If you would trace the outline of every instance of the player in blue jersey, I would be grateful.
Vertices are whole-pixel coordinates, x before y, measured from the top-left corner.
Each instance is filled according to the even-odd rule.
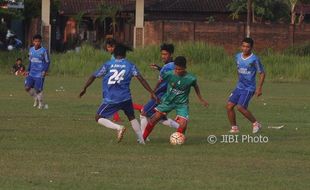
[[[113,52],[114,52],[115,47],[117,43],[117,41],[113,38],[108,38],[105,43],[105,48],[107,52],[111,54],[111,60],[115,59]],[[116,112],[113,116],[113,121],[117,122],[121,121],[121,119],[118,112]],[[134,110],[139,110],[137,111],[141,112],[142,107],[143,106],[135,103],[133,103],[133,106]]]
[[[132,77],[136,77],[147,91],[149,91],[151,95],[154,99],[158,99],[148,84],[141,75],[138,70],[134,64],[125,59],[126,55],[126,47],[120,44],[117,44],[114,50],[115,59],[108,61],[98,70],[90,76],[79,96],[82,97],[86,93],[86,89],[91,85],[96,78],[103,77],[102,83],[103,95],[103,101],[98,110],[95,119],[99,124],[109,128],[117,130],[117,138],[118,142],[120,142],[126,129],[124,126],[115,123],[109,120],[108,118],[112,117],[114,113],[122,109],[130,122],[137,136],[139,143],[144,144],[142,133],[139,122],[135,118],[130,89],[130,84]]]
[[[245,38],[242,42],[242,47],[241,45],[242,52],[236,55],[236,61],[238,72],[239,80],[235,89],[231,94],[228,101],[226,108],[229,121],[231,125],[230,133],[238,133],[239,129],[236,122],[236,117],[234,109],[235,105],[238,111],[244,115],[252,124],[252,132],[257,133],[262,127],[261,125],[248,109],[247,109],[249,102],[253,95],[257,97],[262,96],[262,89],[265,77],[265,74],[263,66],[260,61],[259,57],[252,53],[252,49],[255,42],[250,38]],[[259,74],[259,79],[258,86],[256,89],[256,75],[257,71]]]
[[[41,43],[42,39],[41,35],[38,34],[33,37],[33,45],[34,46],[29,49],[29,63],[27,75],[25,82],[25,90],[35,99],[33,107],[37,107],[37,105],[39,109],[46,108],[47,108],[47,104],[44,104],[43,99],[43,89],[45,77],[47,74],[49,68],[50,62],[50,61],[47,49],[41,46]]]
[[[160,80],[162,76],[165,72],[172,71],[173,71],[175,67],[172,55],[174,52],[174,48],[173,44],[167,44],[163,43],[160,47],[161,58],[164,64],[163,68],[157,65],[153,64],[152,63],[151,67],[159,70],[159,79],[154,91],[157,97],[160,98],[164,95],[167,90],[167,82]],[[141,127],[143,133],[147,125],[148,121],[155,113],[155,108],[158,104],[157,103],[154,99],[150,99],[143,107],[140,117]],[[165,117],[161,120],[161,123],[167,126],[174,128],[178,128],[179,124],[175,121],[169,118]]]

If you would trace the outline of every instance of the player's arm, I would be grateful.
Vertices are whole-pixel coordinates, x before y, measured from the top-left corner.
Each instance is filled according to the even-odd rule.
[[[152,69],[160,71],[162,68],[163,67],[158,66],[160,65],[155,64],[151,64],[150,66]]]
[[[194,88],[197,96],[200,102],[206,107],[208,107],[209,103],[204,99],[202,97],[200,91],[200,89],[197,83],[195,83]]]
[[[95,81],[96,77],[93,75],[91,75],[85,84],[82,90],[79,95],[79,99],[80,98],[85,94],[88,87]]]
[[[158,103],[159,101],[159,100],[157,96],[156,96],[154,92],[151,88],[147,81],[139,74],[139,75],[136,76],[136,77],[145,89],[149,92],[150,92],[150,93],[153,99],[154,98]]]
[[[44,78],[46,76],[49,69],[50,63],[49,55],[48,54],[47,49],[44,53],[44,59],[43,57],[44,61],[44,66],[43,70],[42,75]]]
[[[265,74],[263,66],[261,63],[259,57],[258,59],[255,63],[255,68],[256,66],[257,71],[259,74],[259,79],[257,88],[255,92],[255,96],[258,97],[262,95],[262,89],[266,74]]]
[[[262,95],[262,89],[266,74],[264,73],[266,72],[263,72],[259,73],[259,79],[258,86],[255,93],[256,97],[258,97]]]

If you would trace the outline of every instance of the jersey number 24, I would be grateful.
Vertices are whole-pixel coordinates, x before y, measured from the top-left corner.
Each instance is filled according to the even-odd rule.
[[[121,70],[119,73],[118,70],[114,69],[113,69],[109,71],[111,72],[109,73],[113,73],[110,77],[108,81],[108,83],[109,85],[117,83],[119,84],[123,79],[124,81],[124,75],[126,71],[125,70]]]

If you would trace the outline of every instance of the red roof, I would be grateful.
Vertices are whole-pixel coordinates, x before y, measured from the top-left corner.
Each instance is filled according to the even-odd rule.
[[[228,12],[227,5],[233,0],[145,0],[145,12],[151,11],[152,12],[168,12],[166,11],[173,12]],[[65,15],[75,14],[82,11],[88,13],[92,13],[97,11],[98,7],[102,2],[109,4],[120,5],[123,11],[131,12],[135,12],[135,6],[136,0],[61,0],[61,6],[60,10],[64,12]]]

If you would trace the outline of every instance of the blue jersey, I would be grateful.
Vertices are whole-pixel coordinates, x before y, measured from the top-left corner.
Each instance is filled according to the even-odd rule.
[[[256,72],[261,73],[265,72],[264,71],[263,65],[261,64],[260,60],[257,56],[252,53],[249,57],[245,58],[242,57],[242,53],[240,53],[236,55],[236,60],[239,78],[238,85],[237,83],[237,88],[250,91],[255,91],[256,87]]]
[[[130,84],[132,77],[140,75],[139,74],[139,72],[135,65],[125,59],[116,59],[108,61],[106,63],[101,66],[101,68],[94,73],[93,76],[97,78],[99,77],[103,77],[102,83],[103,95],[103,102],[107,104],[114,104],[126,101],[131,99]]]
[[[29,76],[40,78],[42,77],[42,71],[47,72],[49,67],[50,62],[47,50],[46,49],[42,47],[36,50],[33,46],[29,50],[29,61],[30,63],[28,67]]]
[[[159,79],[160,77],[160,80],[165,72],[166,74],[166,72],[174,70],[175,68],[174,62],[170,62],[166,64],[161,68],[160,73]],[[168,83],[166,81],[162,81],[158,87],[155,93],[156,95],[161,96],[167,91],[167,87]]]

